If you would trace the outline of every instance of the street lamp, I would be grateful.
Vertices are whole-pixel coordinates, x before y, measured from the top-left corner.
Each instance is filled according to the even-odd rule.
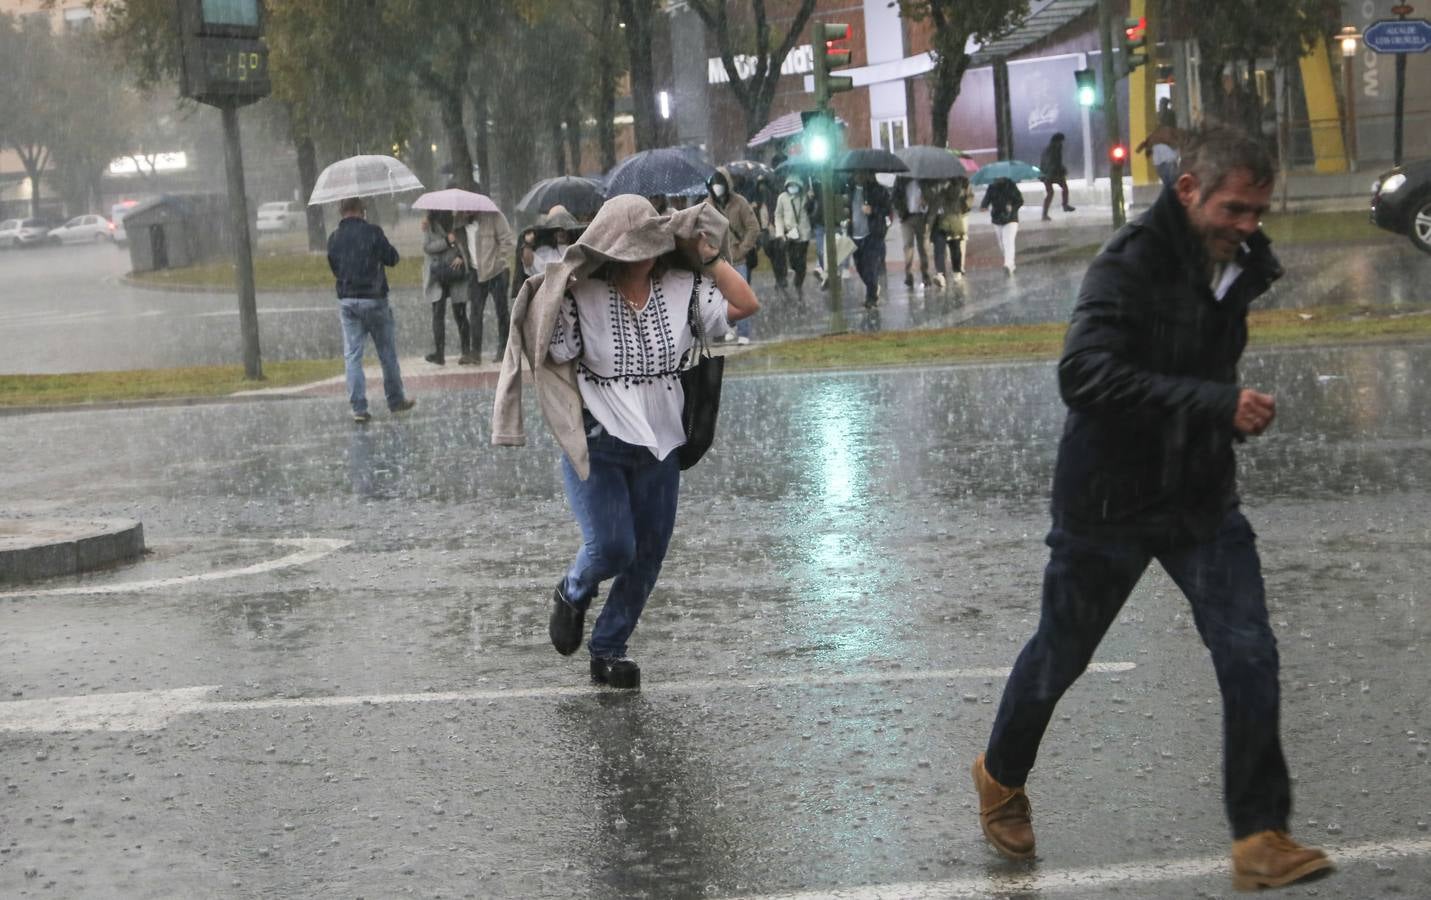
[[[1362,36],[1355,26],[1345,26],[1340,30],[1338,37],[1342,53],[1342,65],[1344,82],[1345,114],[1344,128],[1346,153],[1349,171],[1357,171],[1357,133],[1355,115],[1354,60]]]

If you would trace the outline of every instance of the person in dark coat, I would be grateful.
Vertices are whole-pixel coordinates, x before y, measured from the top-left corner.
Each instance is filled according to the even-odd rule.
[[[1215,126],[1189,139],[1174,190],[1165,190],[1148,212],[1113,235],[1086,272],[1058,367],[1060,394],[1069,409],[1057,457],[1040,621],[1008,679],[985,753],[974,760],[973,772],[984,835],[1004,855],[1025,859],[1035,854],[1031,812],[1024,786],[1057,702],[1087,666],[1099,643],[1151,561],[1156,559],[1189,599],[1194,622],[1213,659],[1224,711],[1224,801],[1231,826],[1234,885],[1241,889],[1283,886],[1332,867],[1323,851],[1298,845],[1289,835],[1291,785],[1279,738],[1279,657],[1267,610],[1255,535],[1239,507],[1233,445],[1264,433],[1276,415],[1275,398],[1238,382],[1238,363],[1247,341],[1247,309],[1283,272],[1258,224],[1270,204],[1276,168],[1263,145],[1239,130]]]
[[[1046,191],[1043,203],[1042,221],[1052,221],[1049,212],[1054,195],[1054,186],[1060,186],[1062,193],[1062,209],[1066,212],[1074,212],[1075,208],[1069,204],[1069,191],[1067,183],[1067,170],[1063,158],[1065,136],[1061,131],[1052,136],[1041,157],[1040,165],[1041,179]]]
[[[850,236],[855,242],[854,261],[866,291],[865,307],[870,310],[877,306],[881,282],[885,273],[886,236],[892,209],[890,192],[877,182],[871,172],[858,172],[850,187]]]
[[[998,245],[1002,253],[1004,269],[1007,275],[1013,275],[1016,267],[1016,243],[1018,228],[1018,212],[1024,201],[1021,190],[1013,180],[1006,177],[994,178],[986,190],[980,208],[989,210]]]
[[[379,226],[366,222],[366,206],[361,198],[346,198],[339,203],[340,223],[328,239],[327,258],[334,277],[344,341],[345,377],[354,421],[362,425],[370,421],[363,364],[364,347],[368,336],[372,338],[382,369],[386,402],[391,412],[400,413],[412,408],[416,402],[405,396],[396,348],[396,331],[394,319],[388,300],[389,286],[385,269],[397,265],[400,256]]]

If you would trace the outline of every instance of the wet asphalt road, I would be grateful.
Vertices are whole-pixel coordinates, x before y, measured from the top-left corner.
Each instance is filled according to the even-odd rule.
[[[44,248],[0,253],[0,374],[42,373],[242,363],[236,295],[228,293],[162,292],[129,287],[120,280],[130,267],[126,250],[105,245]],[[902,254],[894,228],[888,256],[892,270],[877,314],[864,313],[862,284],[853,276],[845,282],[846,325],[851,330],[924,328],[956,325],[1065,321],[1071,311],[1086,260],[1068,250],[1093,247],[1109,233],[1103,226],[1027,223],[1019,234],[1020,262],[1013,278],[1003,275],[990,227],[976,222],[971,240],[968,279],[943,291],[906,291],[902,281]],[[1426,302],[1425,283],[1431,260],[1389,234],[1382,240],[1348,245],[1320,244],[1279,247],[1288,274],[1261,303],[1295,307],[1371,301],[1384,304]],[[342,355],[335,299],[327,292],[259,294],[260,348],[264,360],[336,358]],[[825,333],[829,328],[828,299],[810,279],[803,294],[777,292],[765,257],[753,278],[765,306],[754,330],[757,341]],[[416,285],[394,283],[393,292],[400,355],[418,358],[431,350],[430,306],[420,298]],[[495,310],[487,311],[484,358],[496,356]],[[399,226],[404,248],[411,244],[407,223]],[[455,327],[448,323],[449,351],[456,345]]]
[[[1084,678],[1062,704],[1031,782],[1041,859],[1028,867],[1001,862],[981,844],[967,770],[991,723],[1002,675],[1036,621],[1049,477],[1062,414],[1048,363],[731,379],[716,450],[686,477],[674,545],[631,651],[644,665],[644,691],[625,696],[590,688],[583,657],[558,658],[545,639],[546,602],[578,539],[561,497],[554,447],[529,406],[530,447],[489,448],[490,391],[427,393],[411,417],[352,427],[339,399],[9,417],[0,432],[3,514],[131,516],[143,520],[153,554],[142,564],[0,598],[0,896],[11,897],[1052,897],[1231,897],[1220,800],[1220,714],[1213,675],[1181,596],[1160,571],[1145,577]],[[1246,511],[1259,533],[1283,664],[1283,735],[1295,781],[1294,833],[1342,852],[1342,872],[1289,896],[1422,897],[1431,878],[1431,688],[1424,576],[1431,567],[1431,393],[1428,346],[1267,353],[1247,360],[1245,381],[1279,395],[1277,427],[1241,452]]]

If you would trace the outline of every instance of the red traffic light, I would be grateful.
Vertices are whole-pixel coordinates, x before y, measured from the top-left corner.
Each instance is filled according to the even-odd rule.
[[[824,28],[824,35],[827,52],[848,52],[848,48],[842,45],[849,40],[852,35],[852,27],[848,24],[826,24]],[[842,28],[843,34],[837,33]]]
[[[1145,38],[1147,25],[1146,21],[1146,17],[1139,17],[1135,20],[1130,18],[1125,21],[1129,24],[1125,28],[1125,35],[1128,41],[1137,41]]]
[[[1109,148],[1109,157],[1111,162],[1120,165],[1126,161],[1128,152],[1126,146],[1121,144],[1116,144]]]

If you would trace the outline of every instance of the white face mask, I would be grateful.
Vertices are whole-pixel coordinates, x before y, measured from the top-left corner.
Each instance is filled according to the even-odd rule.
[[[795,185],[791,185],[786,188],[788,194],[792,196],[797,196],[800,192],[800,188]]]
[[[726,189],[724,185],[720,184],[714,184],[711,188],[713,195],[718,198],[724,196]]]

